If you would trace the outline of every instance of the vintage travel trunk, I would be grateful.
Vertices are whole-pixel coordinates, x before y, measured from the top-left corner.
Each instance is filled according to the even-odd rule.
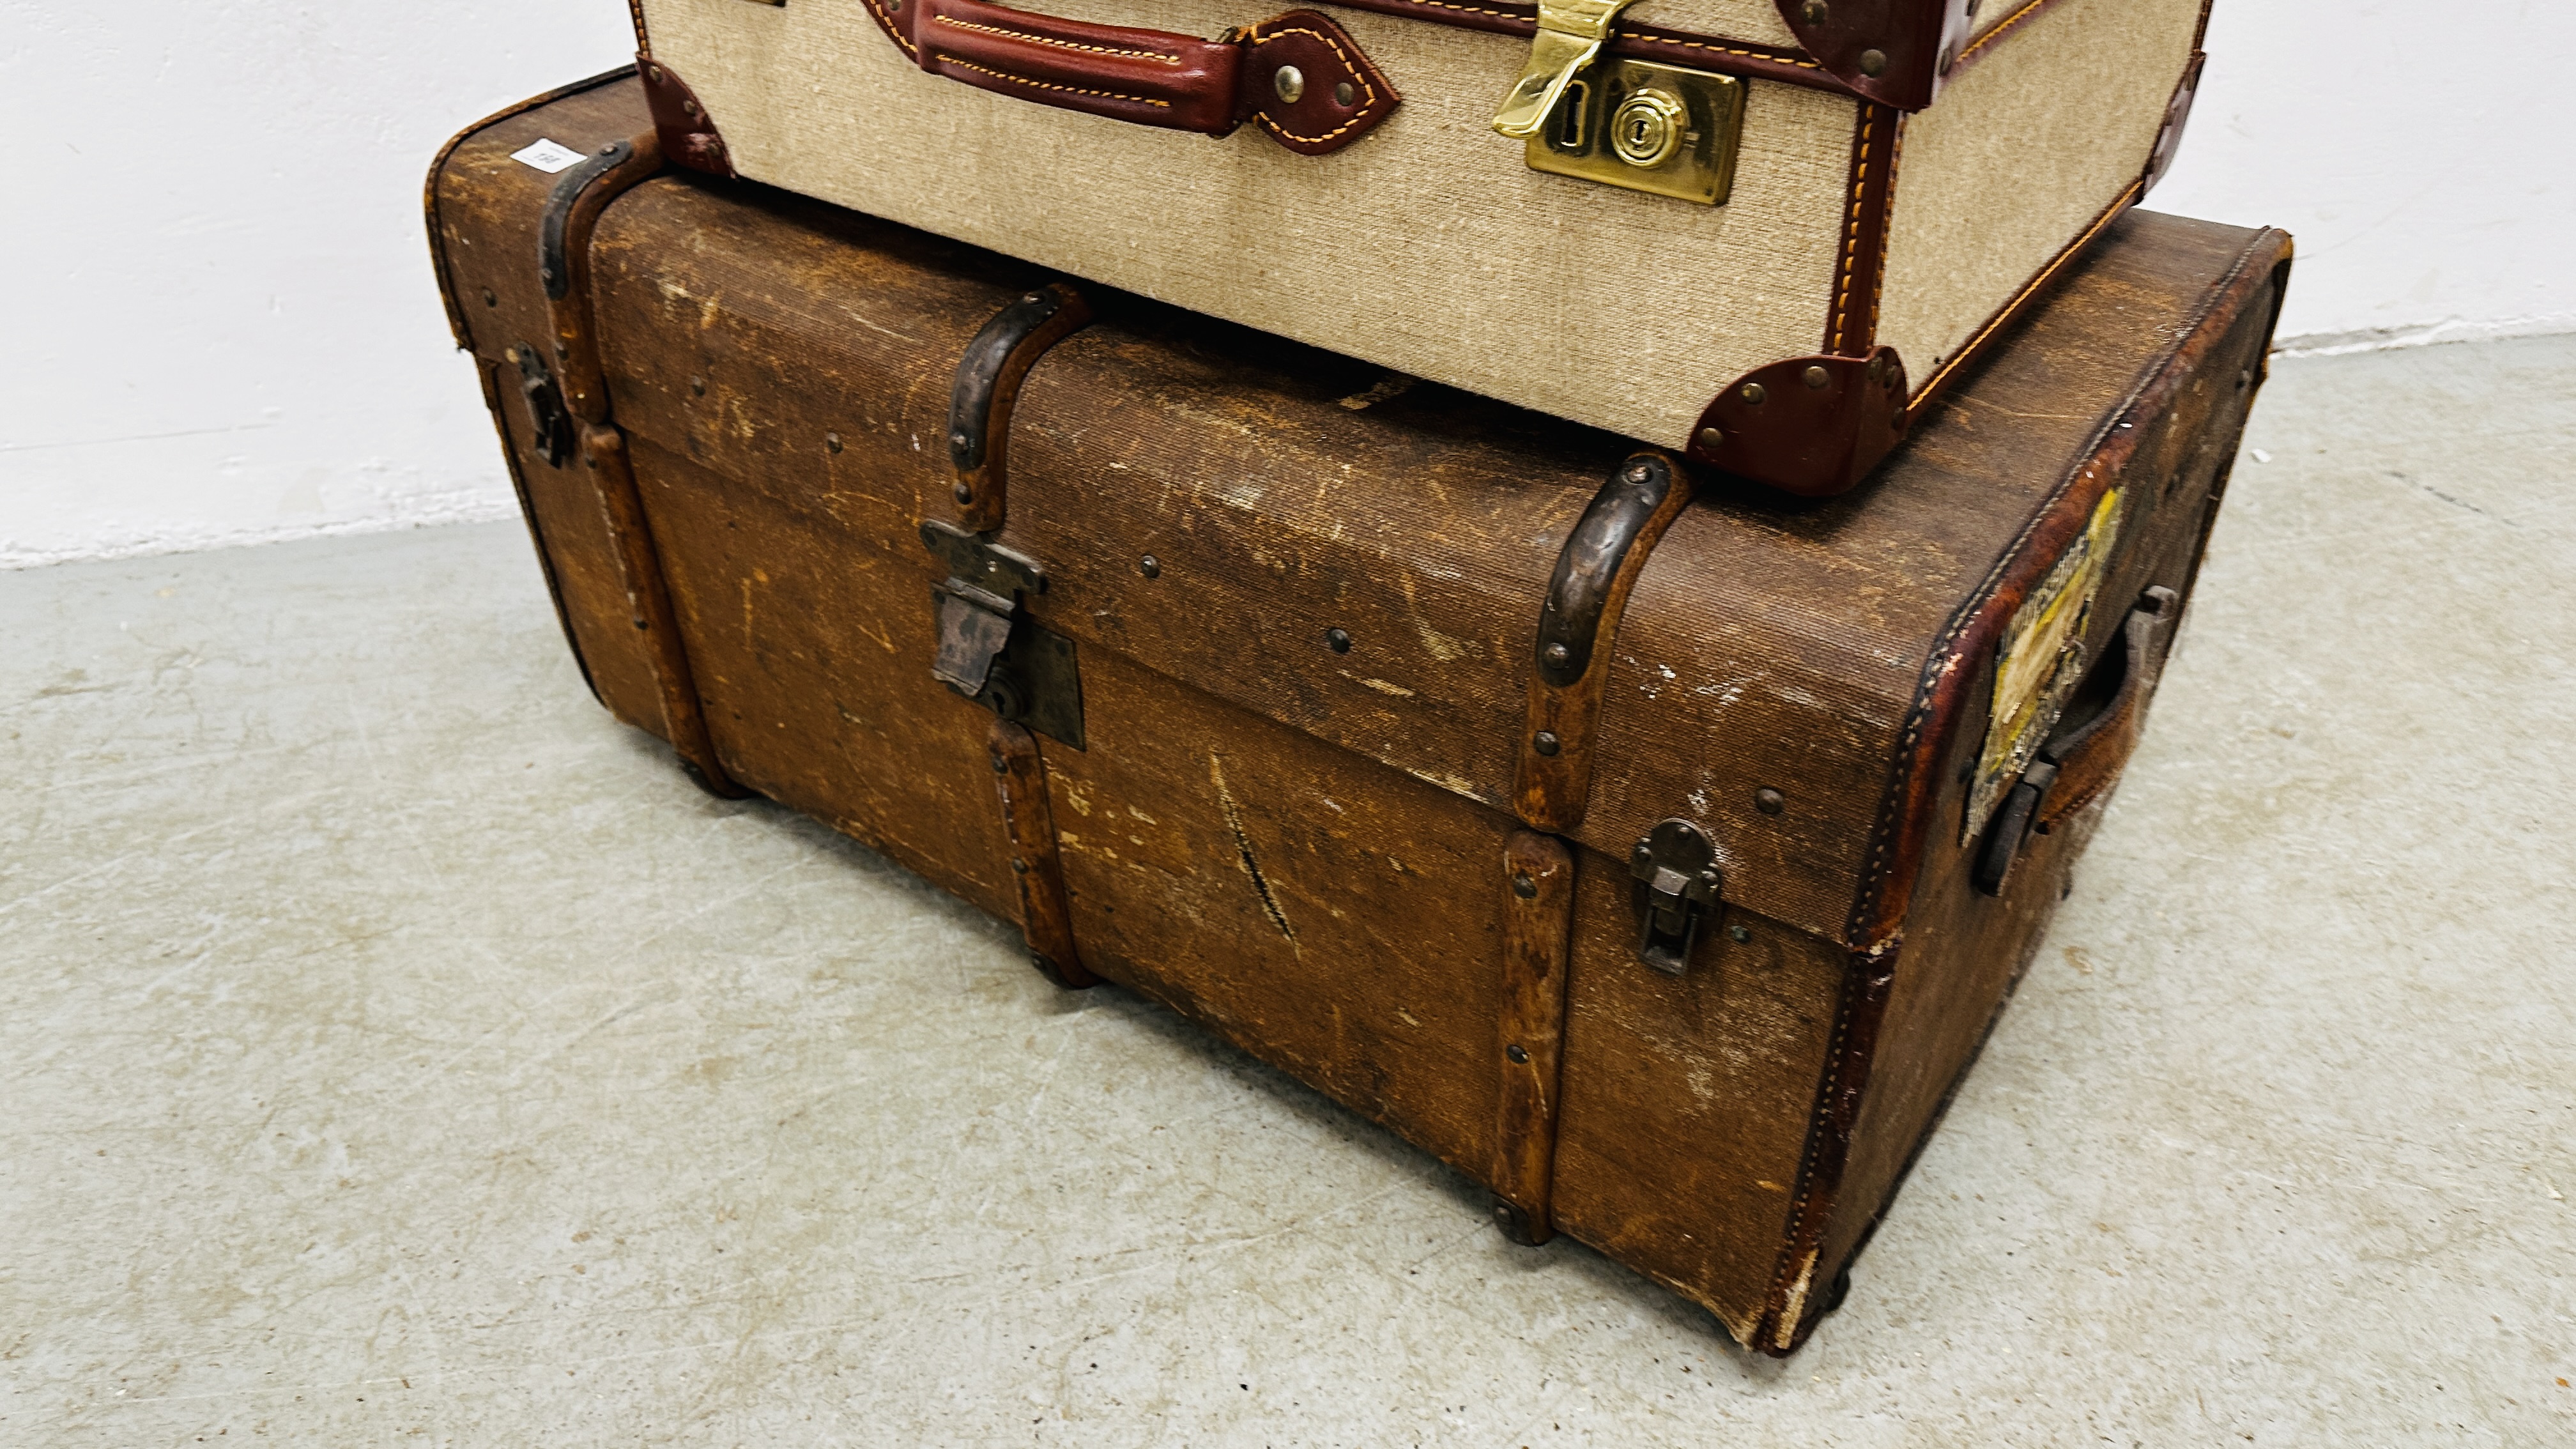
[[[476,359],[569,641],[604,706],[665,740],[709,790],[760,793],[831,823],[1025,931],[1039,967],[1069,987],[1107,977],[1190,1016],[1491,1186],[1502,1230],[1530,1242],[1564,1231],[1709,1308],[1738,1341],[1784,1354],[1813,1329],[2032,950],[2139,731],[2257,386],[2290,255],[2287,237],[2138,212],[2119,221],[1862,490],[1795,507],[1615,437],[1157,304],[1071,285],[1022,263],[764,188],[663,169],[638,80],[618,75],[539,99],[461,135],[432,172],[430,235],[458,340]]]
[[[641,57],[672,161],[787,188],[1133,292],[1643,441],[1794,493],[1831,494],[1863,477],[2001,324],[2163,171],[2188,113],[2208,0],[1367,0],[1273,11],[1284,0],[1030,0],[1041,12],[969,0],[631,0]]]

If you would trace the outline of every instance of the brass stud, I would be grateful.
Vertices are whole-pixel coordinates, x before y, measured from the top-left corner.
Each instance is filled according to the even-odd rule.
[[[683,101],[683,109],[686,114],[694,118],[702,114],[699,104],[692,99]]]
[[[1636,485],[1647,482],[1651,476],[1651,471],[1645,463],[1640,462],[1629,467],[1625,474],[1626,481]]]
[[[1760,405],[1766,400],[1767,392],[1762,384],[1756,382],[1746,384],[1741,390],[1740,396],[1747,405]]]
[[[1827,0],[1806,0],[1802,13],[1805,20],[1812,25],[1822,25],[1827,22],[1829,14]]]
[[[1334,98],[1337,105],[1346,109],[1355,104],[1356,90],[1350,82],[1344,81],[1336,84],[1334,91]]]
[[[1762,787],[1755,792],[1754,798],[1757,809],[1762,813],[1768,815],[1779,815],[1785,807],[1785,796],[1780,790],[1770,787]]]
[[[1140,574],[1149,580],[1158,578],[1161,572],[1161,564],[1156,556],[1148,554],[1141,558],[1138,566]]]
[[[1869,49],[1862,52],[1858,60],[1859,68],[1865,76],[1876,77],[1884,73],[1887,62],[1884,52],[1876,49]]]
[[[1353,646],[1352,636],[1345,630],[1337,626],[1326,630],[1324,640],[1328,648],[1337,654],[1347,654]]]
[[[1550,665],[1563,665],[1570,659],[1570,650],[1563,642],[1554,642],[1546,646],[1543,656]]]
[[[656,84],[662,83],[664,79],[664,72],[659,66],[649,67],[649,79]]]
[[[1697,432],[1696,439],[1703,450],[1713,452],[1721,448],[1725,440],[1724,432],[1716,427],[1704,427]]]
[[[834,454],[840,453],[843,449],[843,443],[841,437],[835,432],[827,432],[824,440],[828,451]]]
[[[1533,738],[1533,748],[1543,757],[1555,757],[1561,749],[1561,742],[1558,736],[1550,731],[1538,731]]]
[[[1809,365],[1803,372],[1803,381],[1808,388],[1818,390],[1826,388],[1830,382],[1830,373],[1823,365]]]
[[[1300,100],[1304,92],[1304,78],[1301,71],[1295,66],[1280,66],[1274,74],[1274,90],[1282,102],[1293,104]]]
[[[1513,881],[1514,894],[1523,899],[1533,899],[1537,893],[1537,883],[1527,871],[1515,873]]]
[[[1529,1061],[1529,1055],[1525,1048],[1517,1043],[1507,1046],[1506,1054],[1509,1060],[1516,1065],[1526,1065]]]

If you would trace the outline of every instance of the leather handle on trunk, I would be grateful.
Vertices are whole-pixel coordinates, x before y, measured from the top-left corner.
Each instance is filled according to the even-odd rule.
[[[1168,32],[1063,19],[977,0],[866,0],[881,26],[923,69],[997,94],[1139,124],[1223,137],[1248,120],[1291,151],[1326,155],[1360,138],[1400,105],[1402,99],[1344,29],[1318,12],[1298,9],[1209,41]]]
[[[1979,853],[1972,878],[1977,890],[1991,897],[2001,895],[2012,866],[2029,834],[2046,835],[2100,796],[2119,777],[2141,738],[2147,703],[2158,681],[2179,609],[2179,595],[2162,586],[2147,588],[2124,622],[2115,647],[2077,689],[2069,718],[2052,734],[2007,797]]]

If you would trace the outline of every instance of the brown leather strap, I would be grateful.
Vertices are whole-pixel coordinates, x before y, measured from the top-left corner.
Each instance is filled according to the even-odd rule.
[[[2033,830],[2044,835],[2092,802],[2119,777],[2142,735],[2146,706],[2159,679],[2179,599],[2172,589],[2158,587],[2147,589],[2124,623],[2125,671],[2115,694],[2098,714],[2051,739],[2040,754],[2057,769],[2034,814]]]
[[[1513,795],[1514,812],[1534,829],[1568,833],[1583,819],[1593,778],[1593,751],[1617,626],[1630,592],[1658,540],[1694,495],[1691,475],[1667,455],[1647,450],[1631,456],[1606,482],[1568,533],[1539,619]]]
[[[2091,675],[2075,691],[2074,713],[2052,734],[2006,797],[1977,852],[1971,882],[1983,895],[2001,896],[2028,836],[2048,834],[2101,796],[2119,777],[2142,735],[2145,714],[2170,644],[2180,598],[2173,589],[2158,586],[2146,589],[2124,622],[2114,652],[2094,667],[2109,695],[2103,699]]]
[[[1053,282],[1017,297],[991,318],[967,347],[954,374],[947,436],[962,527],[974,533],[989,533],[1002,527],[1007,517],[1007,458],[1010,421],[1018,390],[1030,369],[1047,350],[1088,323],[1094,314],[1083,295],[1069,283]]]
[[[922,69],[1002,95],[1139,124],[1223,136],[1250,120],[1288,149],[1311,155],[1327,154],[1357,140],[1401,105],[1401,96],[1343,28],[1317,11],[1297,10],[1211,40],[1156,30],[1080,22],[975,0],[866,0],[881,26]]]
[[[1559,1070],[1564,1027],[1576,867],[1572,850],[1556,837],[1522,829],[1507,838],[1501,861],[1505,904],[1502,1008],[1494,1046],[1501,1075],[1491,1176],[1497,1223],[1511,1240],[1535,1247],[1553,1237],[1551,1182],[1557,1131]]]

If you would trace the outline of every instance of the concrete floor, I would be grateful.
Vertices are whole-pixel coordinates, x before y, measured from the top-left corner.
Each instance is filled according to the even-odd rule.
[[[1852,1301],[1789,1363],[1743,1357],[1704,1315],[1578,1245],[1508,1246],[1466,1181],[1117,989],[1060,995],[1026,968],[1012,932],[780,808],[711,802],[582,692],[515,524],[0,574],[0,774],[13,783],[0,849],[0,1444],[305,1444],[1874,1445],[2576,1443],[2576,959],[2563,901],[2575,847],[2576,337],[2284,363],[2258,414],[2209,568],[2146,744],[2039,962],[1857,1272]]]

